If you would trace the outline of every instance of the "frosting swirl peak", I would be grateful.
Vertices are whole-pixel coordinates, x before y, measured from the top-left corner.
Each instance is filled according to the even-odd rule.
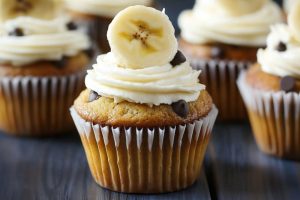
[[[29,17],[20,17],[8,21],[1,26],[0,27],[0,63],[9,63],[15,66],[21,66],[42,60],[59,60],[64,56],[75,56],[79,51],[87,49],[90,47],[90,42],[87,36],[81,30],[68,30],[67,25],[70,20],[67,18],[62,17],[52,20],[45,20]],[[23,36],[11,36],[10,33],[17,29],[22,31]]]
[[[198,0],[193,9],[184,11],[180,14],[178,22],[181,29],[182,30],[181,35],[186,41],[193,43],[200,44],[217,42],[226,44],[230,44],[244,46],[264,46],[266,38],[270,30],[269,29],[270,25],[283,21],[283,17],[279,6],[275,3],[268,0],[260,7],[256,11],[240,15],[232,15],[221,5],[220,1],[212,0]],[[246,3],[252,2],[250,1]]]
[[[193,70],[187,62],[186,62],[174,67],[169,63],[162,66],[156,66],[140,69],[133,69],[120,67],[117,62],[113,53],[107,53],[109,54],[97,56],[97,64],[93,65],[93,70],[89,70],[85,81],[87,88],[88,88],[96,92],[100,95],[113,98],[117,102],[125,100],[130,102],[153,105],[167,104],[171,104],[180,100],[184,100],[188,102],[195,101],[199,97],[200,91],[205,89],[204,85],[200,84],[198,79],[200,72]]]

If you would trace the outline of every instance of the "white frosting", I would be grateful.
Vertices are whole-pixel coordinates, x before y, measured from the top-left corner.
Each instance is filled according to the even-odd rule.
[[[280,8],[276,3],[269,1],[258,10],[252,13],[239,16],[231,15],[224,11],[217,1],[209,0],[210,1],[200,0],[195,6],[193,10],[187,10],[182,12],[179,17],[179,25],[182,31],[181,35],[186,41],[197,44],[201,44],[213,42],[218,42],[226,44],[230,44],[244,46],[264,46],[268,34],[270,25],[277,23],[282,21],[282,16]],[[205,5],[209,3],[209,6]]]
[[[294,5],[295,5],[296,2],[300,2],[299,0],[284,0],[284,4],[282,5],[284,5],[284,9],[286,13],[289,13]]]
[[[64,56],[75,56],[79,52],[90,47],[90,42],[87,36],[80,30],[75,30],[71,31],[67,29],[66,25],[70,20],[63,17],[52,20],[44,20],[28,17],[20,17],[8,21],[0,27],[0,63],[9,63],[15,66],[21,66],[42,60],[60,60]],[[12,36],[8,36],[9,32],[13,31],[16,27],[22,29],[25,35],[20,37]]]
[[[167,104],[171,104],[180,100],[184,100],[187,102],[196,101],[200,94],[200,91],[205,89],[204,85],[200,84],[198,78],[201,71],[196,71],[191,68],[188,62],[186,62],[174,67],[169,64],[162,66],[154,66],[149,68],[139,69],[121,68],[117,63],[113,53],[109,53],[107,54],[98,56],[97,63],[93,66],[93,70],[89,70],[85,80],[85,83],[88,88],[98,93],[99,95],[114,98],[115,102],[119,102],[125,100],[130,102],[153,105]]]
[[[260,49],[257,56],[258,58],[258,62],[261,66],[263,71],[274,75],[282,77],[287,76],[292,76],[300,79],[300,42],[295,39],[289,29],[288,25],[284,24],[279,24],[272,27],[271,32],[267,40],[267,49]],[[285,43],[287,47],[287,51],[278,52],[277,47],[280,42]]]
[[[137,5],[142,5],[149,6],[152,4],[152,0],[65,0],[66,6],[68,9],[88,14],[99,15],[97,16],[113,17],[120,11],[130,6]]]

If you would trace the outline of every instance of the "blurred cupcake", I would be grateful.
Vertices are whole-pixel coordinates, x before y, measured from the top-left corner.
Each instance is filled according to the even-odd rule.
[[[289,25],[281,24],[272,27],[272,31],[268,37],[266,49],[260,49],[258,52],[258,63],[253,66],[239,77],[238,84],[249,114],[250,119],[254,134],[259,147],[263,152],[283,158],[296,159],[300,160],[300,67],[300,29],[298,21],[300,14],[300,4],[298,4],[289,17]]]
[[[101,186],[115,191],[131,193],[158,193],[176,191],[192,185],[198,177],[213,125],[218,112],[213,104],[210,96],[205,90],[205,86],[199,83],[198,77],[200,72],[192,69],[183,55],[177,49],[177,43],[174,33],[174,29],[169,19],[164,13],[145,6],[134,6],[121,11],[112,22],[108,31],[108,39],[112,52],[99,56],[92,70],[88,71],[85,81],[87,87],[75,101],[71,114],[80,134],[90,168],[95,181]]]
[[[120,11],[124,9],[129,6],[138,5],[142,5],[149,6],[153,5],[153,0],[64,0],[67,8],[68,12],[72,17],[78,23],[86,28],[88,32],[91,36],[97,43],[99,48],[102,53],[106,53],[110,51],[110,50],[106,35],[108,27],[115,15]]]
[[[83,79],[85,74],[86,67],[90,61],[89,54],[90,43],[87,36],[80,31],[76,29],[75,25],[66,18],[59,18],[51,20],[46,20],[29,17],[19,17],[8,21],[0,26],[0,129],[9,134],[23,136],[42,136],[59,134],[74,129],[71,119],[67,113],[68,109],[72,102],[82,89],[84,85]]]
[[[179,17],[179,25],[181,29],[181,36],[179,40],[179,48],[186,54],[192,65],[196,69],[201,69],[202,73],[200,79],[207,87],[220,111],[220,120],[238,120],[246,118],[246,113],[236,85],[236,80],[240,71],[247,68],[250,64],[256,62],[256,53],[258,48],[265,46],[265,41],[268,34],[270,25],[282,21],[282,14],[280,8],[275,3],[270,0],[255,0],[251,1],[239,0],[221,0],[217,1],[205,0],[198,0],[193,10],[183,11]]]

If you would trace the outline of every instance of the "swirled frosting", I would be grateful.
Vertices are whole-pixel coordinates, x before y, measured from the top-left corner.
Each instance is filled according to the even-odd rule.
[[[66,24],[71,21],[68,18],[62,17],[52,20],[44,20],[28,17],[20,17],[8,21],[0,27],[0,63],[9,63],[15,66],[21,66],[42,60],[60,60],[64,56],[75,56],[78,52],[90,48],[90,42],[87,36],[81,30],[68,30]],[[21,29],[24,35],[25,36],[11,36],[10,33],[16,29]]]
[[[65,0],[66,6],[68,9],[84,13],[101,16],[109,17],[113,17],[120,11],[126,8],[127,7],[135,5],[142,5],[149,6],[152,4],[152,0]]]
[[[213,43],[214,42],[244,46],[264,46],[269,30],[270,25],[283,21],[281,11],[278,5],[271,1],[269,1],[258,10],[254,12],[238,16],[229,14],[222,9],[222,6],[218,5],[218,1],[208,0],[210,1],[200,0],[196,4],[193,10],[188,10],[184,11],[180,14],[178,22],[182,32],[181,33],[182,38],[189,42],[197,44]],[[209,6],[205,5],[209,3]]]
[[[295,39],[292,34],[287,24],[279,24],[272,27],[271,32],[267,40],[267,49],[260,49],[257,54],[258,62],[261,66],[263,71],[280,77],[289,76],[300,78],[300,42]],[[279,51],[278,48],[279,43],[282,43],[286,45],[286,51]]]
[[[112,98],[114,98],[115,102],[119,102],[125,100],[130,102],[153,105],[167,104],[171,104],[180,100],[184,100],[187,102],[195,101],[199,97],[200,91],[205,89],[204,85],[200,84],[198,78],[201,71],[196,71],[191,68],[188,62],[186,62],[174,67],[169,63],[163,66],[154,66],[149,68],[137,69],[123,68],[118,65],[113,53],[110,53],[98,56],[97,63],[93,66],[93,70],[89,70],[85,80],[85,83],[88,88],[96,92],[100,95]]]

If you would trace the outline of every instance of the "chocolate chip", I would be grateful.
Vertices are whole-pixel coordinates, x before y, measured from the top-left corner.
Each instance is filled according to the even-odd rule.
[[[53,61],[51,62],[58,68],[63,68],[67,63],[67,58],[65,57],[64,56],[61,60]]]
[[[67,29],[70,30],[77,30],[78,27],[77,26],[74,22],[70,22],[66,24]]]
[[[91,48],[83,51],[89,58],[93,58],[94,54],[95,53],[93,48]]]
[[[296,81],[293,77],[287,76],[286,76],[282,78],[280,84],[281,90],[285,91],[286,92],[290,92],[294,91],[296,85]]]
[[[97,95],[99,94],[94,91],[91,91],[89,97],[89,102],[92,102],[100,98],[102,96],[99,95]]]
[[[222,48],[218,47],[213,47],[211,50],[211,54],[212,58],[224,58],[225,54],[225,52]]]
[[[8,33],[10,34],[7,35],[11,36],[15,36],[19,37],[24,36],[23,30],[20,28],[16,28],[12,31]]]
[[[171,62],[170,63],[173,67],[174,65],[174,67],[183,63],[186,62],[186,57],[181,53],[183,52],[177,51],[176,55],[175,56]]]
[[[285,43],[281,42],[280,41],[276,48],[277,51],[282,52],[286,51],[287,49],[287,47]]]
[[[189,111],[189,107],[186,101],[182,100],[181,100],[177,102],[176,102],[171,105],[174,112],[178,115],[183,118],[186,118],[188,115]]]

